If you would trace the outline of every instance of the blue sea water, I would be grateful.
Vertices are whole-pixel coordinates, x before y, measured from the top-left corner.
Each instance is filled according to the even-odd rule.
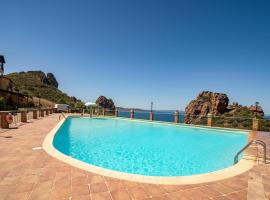
[[[109,169],[128,173],[145,175],[150,176],[183,176],[206,173],[222,169],[233,165],[233,159],[235,155],[247,142],[247,134],[243,132],[230,132],[211,129],[204,129],[172,125],[134,121],[125,119],[95,118],[78,118],[68,118],[60,128],[55,136],[53,143],[54,147],[64,154],[90,164]]]
[[[174,122],[174,116],[175,112],[171,111],[154,111],[154,120],[156,121],[173,122]],[[133,116],[137,119],[144,119],[149,120],[150,116],[150,115],[149,111],[135,111],[135,116]],[[129,118],[130,116],[130,112],[128,111],[120,111],[119,113],[119,117],[124,117]],[[182,112],[180,112],[179,117],[179,123],[183,123],[184,119],[184,113]]]

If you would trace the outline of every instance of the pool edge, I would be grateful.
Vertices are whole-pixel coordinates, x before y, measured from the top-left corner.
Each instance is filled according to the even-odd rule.
[[[113,178],[139,182],[144,183],[154,184],[173,185],[177,185],[198,184],[210,182],[217,181],[233,177],[241,174],[248,171],[255,165],[255,161],[242,159],[237,164],[227,168],[220,170],[214,172],[196,175],[186,176],[167,177],[149,176],[125,173],[107,169],[95,166],[76,159],[66,155],[57,150],[53,145],[53,141],[54,137],[58,130],[62,125],[65,122],[66,118],[61,119],[55,127],[47,134],[42,144],[43,148],[48,154],[57,159],[74,167],[76,167],[86,171]],[[72,114],[68,116],[73,116]]]

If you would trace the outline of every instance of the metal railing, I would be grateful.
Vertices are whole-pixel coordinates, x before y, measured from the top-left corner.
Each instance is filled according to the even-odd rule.
[[[178,112],[177,115],[175,111],[152,111],[152,116],[150,110],[122,109],[105,109],[99,109],[99,111],[94,110],[96,115],[103,115],[138,119],[154,121],[159,121],[177,123],[189,124],[207,126],[214,127],[229,128],[236,129],[251,130],[255,130],[256,127],[256,131],[261,131],[270,132],[270,120],[265,118],[257,118],[258,124],[255,126],[253,126],[255,121],[254,120],[255,118],[243,116],[239,117],[233,116],[217,116],[211,115],[211,121],[209,121],[209,116],[199,115],[194,115],[186,114],[183,112]],[[178,114],[178,121],[176,118]],[[117,110],[117,115],[116,113]],[[132,113],[133,110],[133,115]]]
[[[67,118],[63,112],[61,112],[61,115],[66,119]]]
[[[262,146],[263,148],[264,153],[263,158],[265,165],[266,163],[266,143],[260,140],[253,140],[250,142],[238,152],[234,158],[234,164],[237,164],[239,160],[238,159],[239,155],[246,149],[251,145],[254,144],[258,144]]]

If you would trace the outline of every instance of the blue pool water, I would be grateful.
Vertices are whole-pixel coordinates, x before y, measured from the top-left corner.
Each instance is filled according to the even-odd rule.
[[[56,149],[63,153],[72,157],[90,164],[109,169],[128,173],[152,176],[183,176],[206,173],[222,169],[233,165],[233,159],[235,155],[247,142],[247,134],[244,132],[226,132],[218,130],[196,128],[163,124],[142,122],[122,119],[98,118],[83,118],[68,118],[60,128],[55,136],[53,144]]]

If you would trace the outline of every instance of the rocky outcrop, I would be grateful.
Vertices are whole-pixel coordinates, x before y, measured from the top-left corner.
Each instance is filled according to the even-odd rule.
[[[114,110],[115,108],[115,107],[114,103],[112,99],[109,99],[104,96],[100,96],[96,101],[96,105],[97,104],[102,107],[107,109]]]
[[[246,112],[249,111],[250,115],[250,117],[264,117],[264,112],[262,107],[258,105],[245,106],[240,105],[237,103],[233,103],[233,104],[228,106],[227,108],[229,113],[231,114],[235,114],[234,113],[242,110],[246,110]]]
[[[185,114],[184,123],[188,123],[188,124],[192,123],[196,123],[202,119],[202,118],[207,116],[208,112],[214,115],[221,115],[226,112],[227,112],[227,108],[229,101],[229,99],[226,94],[209,92],[210,91],[204,91],[198,95],[196,99],[191,101],[185,109]]]
[[[46,76],[48,84],[53,86],[57,88],[58,88],[58,83],[53,73],[47,73],[47,78]]]
[[[220,116],[220,118],[228,118],[249,119],[255,117],[263,118],[264,112],[261,106],[260,107],[257,101],[256,105],[248,107],[249,106],[243,106],[235,102],[229,106],[229,99],[226,94],[209,92],[210,91],[204,91],[198,95],[196,99],[191,101],[185,109],[185,114],[184,123],[193,124],[199,124],[208,114],[212,114],[214,116]],[[236,123],[240,123],[239,121]]]
[[[251,106],[250,105],[249,110],[253,112],[259,116],[264,117],[264,112],[261,106],[259,106],[253,105],[255,106]]]

